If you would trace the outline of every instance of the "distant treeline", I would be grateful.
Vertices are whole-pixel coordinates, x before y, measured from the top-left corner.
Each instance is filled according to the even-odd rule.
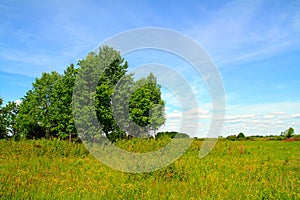
[[[225,137],[227,138],[219,137],[220,139],[224,139],[233,141],[238,140],[257,140],[261,139],[274,140],[282,140],[289,139],[293,138],[296,139],[300,138],[300,135],[296,135],[294,129],[291,127],[290,127],[279,135],[269,135],[263,136],[261,135],[245,136],[244,133],[240,133],[237,135],[232,135]]]
[[[156,138],[160,138],[166,136],[167,136],[173,139],[174,138],[189,138],[189,135],[184,133],[181,133],[173,131],[168,131],[164,132],[160,132],[156,134]]]

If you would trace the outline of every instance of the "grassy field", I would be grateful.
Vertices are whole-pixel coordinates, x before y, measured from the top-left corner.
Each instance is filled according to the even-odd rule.
[[[270,141],[219,141],[210,154],[202,159],[198,159],[198,151],[201,146],[201,141],[195,141],[186,153],[178,160],[169,166],[154,172],[139,174],[122,173],[105,166],[89,154],[82,144],[77,144],[60,141],[41,140],[16,142],[2,140],[0,144],[0,199],[7,199],[300,199],[300,142]],[[132,140],[118,144],[123,148],[141,152],[148,151],[157,146],[166,144],[166,139],[158,141],[152,140]]]

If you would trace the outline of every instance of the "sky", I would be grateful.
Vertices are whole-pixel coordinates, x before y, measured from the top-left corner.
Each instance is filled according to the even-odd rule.
[[[122,32],[138,28],[155,27],[170,29],[183,34],[195,41],[207,52],[220,74],[224,85],[226,100],[226,112],[224,124],[220,135],[225,136],[242,132],[246,135],[276,135],[292,126],[298,134],[300,130],[300,95],[299,91],[300,79],[300,1],[267,1],[166,1],[124,1],[68,0],[64,1],[54,0],[43,1],[29,0],[0,0],[0,95],[5,102],[18,100],[24,96],[31,87],[32,82],[44,72],[57,71],[61,74],[69,64],[76,63],[96,48],[104,40]],[[167,123],[161,130],[177,130],[180,125],[180,119],[184,116],[193,116],[191,123],[197,123],[199,127],[198,133],[194,136],[204,136],[209,129],[212,113],[210,93],[202,77],[193,77],[193,68],[183,60],[165,52],[149,51],[137,52],[124,56],[129,63],[131,70],[140,65],[150,63],[160,63],[172,67],[186,79],[194,89],[198,104],[198,110],[182,110],[175,94],[163,87],[163,97],[166,102]]]

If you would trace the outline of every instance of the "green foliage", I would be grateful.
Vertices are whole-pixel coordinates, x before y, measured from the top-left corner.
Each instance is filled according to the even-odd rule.
[[[72,114],[72,100],[73,90],[77,72],[77,70],[72,63],[64,72],[64,75],[58,80],[54,86],[52,97],[55,103],[51,105],[52,113],[50,117],[51,121],[55,123],[51,128],[51,129],[58,137],[64,139],[68,136],[70,140],[72,136],[77,137],[74,122]]]
[[[283,136],[287,138],[291,138],[295,133],[294,129],[291,127],[282,133],[280,134]]]
[[[112,96],[114,92],[114,88],[123,75],[125,75],[128,65],[121,56],[119,52],[107,46],[103,46],[97,53],[93,52],[88,54],[85,59],[79,61],[78,65],[80,66],[74,91],[74,95],[78,98],[74,100],[75,115],[77,126],[82,136],[87,138],[90,137],[94,139],[96,135],[100,135],[105,134],[112,142],[125,137],[125,133],[118,128],[112,113]],[[90,115],[96,111],[98,121],[94,121],[94,117]]]
[[[157,83],[155,76],[151,73],[147,78],[143,78],[139,80],[134,84],[133,89],[133,93],[130,98],[129,104],[129,108],[130,116],[134,123],[138,125],[140,128],[137,133],[133,133],[133,135],[140,136],[147,136],[151,130],[156,130],[165,123],[164,109],[165,103],[162,99],[161,96],[160,86]]]
[[[240,132],[237,136],[235,135],[231,135],[226,137],[227,140],[235,141],[236,140],[247,140],[245,139],[249,140],[250,138],[251,137],[247,137],[243,134],[245,133]]]
[[[246,138],[244,134],[242,132],[238,134],[237,139],[245,139]]]
[[[159,138],[167,136],[173,139],[174,138],[189,138],[189,135],[185,134],[186,133],[181,133],[173,131],[169,132],[170,131],[165,132],[161,132],[157,133],[158,134],[154,137]]]
[[[57,124],[52,121],[51,117],[53,114],[52,106],[56,103],[56,99],[53,98],[53,92],[55,88],[55,84],[62,78],[57,72],[52,72],[50,73],[43,73],[41,78],[37,78],[33,85],[33,89],[27,92],[25,96],[22,100],[19,111],[16,121],[16,127],[18,132],[26,133],[25,134],[27,138],[40,138],[42,137],[49,138],[57,134],[50,129]]]
[[[129,105],[130,97],[133,91],[132,91],[134,83],[133,76],[133,74],[127,74],[129,75],[124,75],[117,84],[115,88],[114,87],[114,92],[112,97],[112,101],[113,107],[112,106],[113,115],[115,118],[115,122],[116,122],[115,126],[122,130],[128,135],[132,135],[132,132],[133,134],[135,128],[135,124],[134,123],[130,117],[129,110]]]
[[[112,141],[116,141],[120,139],[126,138],[126,135],[134,135],[137,130],[137,135],[149,135],[150,131],[156,130],[165,122],[164,109],[165,104],[161,98],[160,86],[157,84],[156,79],[153,74],[136,82],[133,79],[133,74],[126,75],[128,64],[121,56],[119,52],[108,46],[103,46],[97,53],[93,52],[88,54],[84,59],[78,62],[79,70],[72,64],[65,70],[63,76],[54,71],[50,73],[43,73],[41,77],[36,79],[32,85],[32,89],[26,93],[19,108],[13,103],[8,104],[6,108],[0,110],[0,138],[6,137],[7,133],[6,128],[10,130],[16,139],[26,138],[30,139],[37,138],[58,138],[63,139],[77,137],[77,131],[82,133],[83,137],[91,138],[94,141],[96,135],[104,135]],[[114,96],[117,103],[113,105],[113,97],[117,84],[120,88],[119,93]],[[79,130],[75,130],[75,125],[73,113],[77,120],[77,126]],[[115,116],[122,116],[117,123]],[[97,119],[90,115],[96,113]],[[73,101],[74,96],[78,97]],[[115,110],[113,114],[113,106]],[[72,110],[76,110],[75,114]]]
[[[237,136],[235,135],[231,135],[225,138],[228,140],[234,141],[237,140]]]
[[[119,80],[124,76],[127,70],[128,66],[127,62],[124,63],[124,59],[120,57],[120,53],[113,49],[108,47],[102,47],[99,52],[100,58],[105,59],[108,65],[104,67],[104,71],[101,76],[96,90],[95,105],[98,119],[101,125],[102,130],[111,141],[115,141],[119,139],[125,138],[126,134],[117,126],[115,119],[112,112],[112,96],[114,92],[114,89]],[[111,57],[111,60],[106,59]]]
[[[22,101],[16,121],[16,129],[18,133],[22,133],[21,137],[24,136],[29,139],[36,138],[48,138],[57,137],[62,139],[72,135],[76,132],[72,115],[72,101],[73,87],[77,71],[74,67],[74,65],[71,65],[65,70],[64,75],[60,75],[56,72],[47,73],[43,73],[41,78],[37,78],[33,85],[32,90],[28,91]]]
[[[99,53],[91,53],[83,60],[79,61],[80,71],[80,76],[74,91],[79,98],[75,100],[76,116],[80,130],[77,130],[86,138],[90,137],[95,139],[96,135],[104,135],[114,142],[120,139],[124,139],[128,135],[140,136],[149,134],[150,130],[156,130],[165,122],[164,113],[164,103],[161,98],[160,87],[156,84],[156,79],[152,73],[146,78],[134,82],[132,74],[125,75],[129,64],[121,57],[119,52],[107,46],[100,48]],[[95,109],[100,126],[91,118],[90,113],[94,112]],[[92,104],[93,100],[95,105]]]

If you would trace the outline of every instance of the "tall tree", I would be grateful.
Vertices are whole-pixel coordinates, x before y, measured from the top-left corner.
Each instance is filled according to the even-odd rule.
[[[39,121],[37,118],[38,115],[36,113],[37,108],[36,107],[33,103],[35,102],[34,91],[30,90],[26,93],[25,97],[22,98],[22,102],[19,109],[19,113],[16,119],[15,127],[18,133],[21,138],[39,138],[43,137],[43,134],[42,129],[39,125]]]
[[[116,123],[117,124],[114,124],[115,128],[118,129],[122,130],[127,136],[132,134],[134,132],[135,128],[134,123],[130,117],[129,109],[129,105],[130,97],[133,92],[133,88],[134,84],[133,74],[125,74],[119,81],[114,89],[114,92],[112,98],[112,108],[114,119]]]
[[[287,138],[291,138],[294,134],[295,132],[293,128],[291,127],[284,132],[284,136]]]
[[[97,114],[97,117],[100,122],[102,130],[105,134],[111,141],[115,141],[115,140],[124,138],[126,136],[124,131],[121,130],[118,126],[113,115],[112,110],[112,98],[114,91],[115,87],[120,79],[124,76],[126,72],[128,67],[128,63],[121,57],[119,52],[111,48],[106,46],[106,47],[101,48],[99,53],[99,57],[104,64],[103,72],[100,77],[98,85],[96,91],[95,102],[95,106]]]
[[[51,127],[51,131],[55,133],[58,137],[63,139],[67,137],[71,140],[72,135],[76,137],[76,131],[73,118],[72,111],[72,100],[73,90],[77,72],[77,70],[72,63],[64,72],[64,75],[55,83],[53,91],[52,90],[51,101],[53,102],[50,107],[51,113],[50,118],[53,124]]]
[[[124,133],[118,129],[114,120],[112,112],[112,99],[111,101],[115,86],[120,79],[126,72],[128,65],[121,56],[119,52],[110,47],[104,45],[96,54],[95,52],[89,53],[85,59],[79,61],[78,65],[80,66],[79,72],[78,74],[74,91],[75,96],[74,103],[76,123],[81,136],[89,138],[90,137],[94,138],[95,135],[104,133],[111,141],[115,141],[116,139],[124,137]],[[91,113],[95,112],[95,110],[100,126],[97,126]]]
[[[91,114],[95,112],[94,102],[95,100],[95,92],[99,79],[99,75],[103,71],[103,67],[101,64],[98,54],[94,52],[90,52],[83,60],[79,60],[78,65],[79,66],[78,73],[76,77],[76,81],[74,85],[73,96],[73,102],[72,100],[73,108],[73,113],[77,131],[82,139],[93,139],[96,134],[101,134],[101,129],[97,127],[97,122]]]
[[[151,73],[147,78],[143,78],[137,81],[134,86],[134,91],[130,98],[129,107],[130,116],[134,122],[140,126],[140,128],[135,134],[142,136],[148,136],[151,130],[155,132],[159,127],[165,123],[164,109],[165,103],[162,99],[161,96],[160,86],[157,83],[156,77]]]
[[[37,78],[33,85],[33,89],[27,92],[25,96],[22,100],[22,102],[20,106],[19,113],[16,119],[16,127],[19,132],[25,133],[26,137],[31,138],[39,138],[43,137],[47,138],[52,137],[57,137],[57,133],[53,131],[52,127],[56,125],[54,121],[52,121],[53,110],[50,108],[56,103],[56,99],[53,98],[53,91],[55,87],[56,82],[60,80],[62,76],[55,72],[49,73],[43,73],[41,78]]]

